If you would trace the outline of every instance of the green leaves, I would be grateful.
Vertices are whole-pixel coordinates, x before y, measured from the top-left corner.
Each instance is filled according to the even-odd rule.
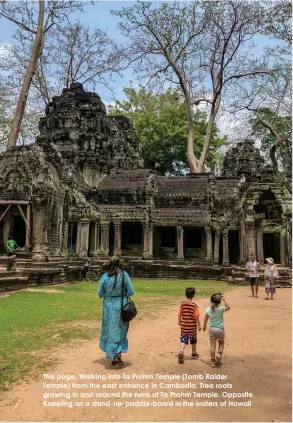
[[[251,124],[256,136],[260,138],[261,142],[261,148],[268,160],[270,150],[276,142],[276,136],[273,135],[268,126],[265,126],[264,123],[268,123],[280,137],[281,143],[278,147],[276,153],[277,158],[282,167],[282,169],[287,177],[291,178],[292,174],[292,115],[279,115],[273,110],[269,108],[262,108],[257,111],[257,115],[261,118],[256,117],[251,119]]]
[[[139,140],[141,145],[142,157],[144,161],[144,166],[152,168],[162,175],[167,174],[178,175],[186,173],[189,167],[187,160],[187,143],[188,129],[185,104],[181,96],[177,91],[169,90],[162,94],[156,94],[141,87],[138,91],[132,88],[125,88],[124,92],[126,96],[126,101],[116,101],[115,106],[110,107],[110,114],[115,115],[125,115],[131,118]],[[200,156],[206,131],[206,113],[197,110],[194,114],[195,144],[195,154]],[[218,137],[218,129],[214,127],[211,145],[212,147],[208,157],[207,166],[213,166],[219,159],[219,147],[226,145],[227,139]]]

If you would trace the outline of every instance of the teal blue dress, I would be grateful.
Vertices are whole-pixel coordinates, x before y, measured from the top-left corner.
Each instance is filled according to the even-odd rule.
[[[116,354],[128,352],[128,344],[127,335],[130,323],[122,321],[121,316],[121,305],[122,283],[122,272],[120,272],[115,280],[115,276],[108,276],[106,272],[102,277],[100,281],[99,287],[97,292],[99,297],[104,299],[103,304],[103,308],[102,329],[99,343],[101,350],[105,352],[107,358],[112,359],[114,358]],[[134,295],[133,287],[129,276],[127,272],[124,272],[124,289],[125,295],[123,299],[123,304],[127,304],[127,297]]]

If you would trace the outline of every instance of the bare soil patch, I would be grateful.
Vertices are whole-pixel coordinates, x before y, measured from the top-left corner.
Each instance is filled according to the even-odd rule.
[[[39,381],[32,381],[18,386],[11,392],[4,395],[0,404],[1,421],[62,422],[85,422],[98,421],[143,422],[158,421],[182,422],[191,421],[254,422],[291,421],[291,290],[278,289],[275,301],[265,301],[262,288],[258,299],[249,297],[249,287],[236,289],[226,295],[232,309],[225,317],[226,335],[226,344],[222,368],[211,369],[209,365],[209,345],[207,332],[199,332],[198,343],[199,360],[190,360],[188,348],[184,365],[178,364],[177,357],[179,342],[179,329],[177,323],[177,305],[171,305],[156,316],[144,314],[136,319],[131,326],[129,334],[129,352],[125,356],[126,368],[118,370],[110,365],[98,347],[97,340],[74,343],[74,348],[58,349],[58,363],[51,374],[73,374],[77,376],[81,373],[126,374],[180,374],[191,373],[228,374],[227,381],[233,384],[233,392],[252,392],[255,396],[252,407],[217,408],[213,407],[176,408],[166,407],[107,408],[81,407],[67,408],[63,407],[47,408],[42,406],[43,381],[41,373]],[[209,305],[209,298],[198,298],[197,302],[200,308],[203,321],[205,308]]]

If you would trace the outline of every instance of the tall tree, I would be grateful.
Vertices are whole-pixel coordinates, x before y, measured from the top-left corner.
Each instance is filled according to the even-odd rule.
[[[176,86],[180,88],[184,98],[188,122],[188,139],[187,154],[191,172],[203,172],[210,145],[213,127],[224,96],[233,82],[247,79],[267,72],[263,64],[255,58],[250,58],[249,41],[260,31],[266,18],[266,12],[271,6],[266,4],[227,0],[227,1],[206,2],[194,1],[186,3],[177,2],[154,4],[150,2],[140,1],[133,6],[111,12],[121,18],[120,27],[122,34],[129,39],[129,47],[126,51],[126,57],[130,64],[134,64],[137,72],[143,81],[151,82],[159,86]],[[197,142],[194,132],[193,121],[194,106],[199,105],[203,101],[210,105],[209,121],[206,131],[205,140],[199,157],[194,154],[194,146]]]
[[[252,135],[261,139],[264,150],[270,158],[273,168],[278,171],[280,162],[286,174],[290,174],[291,161],[289,159],[292,144],[290,132],[292,109],[292,58],[291,54],[292,38],[292,5],[288,2],[282,0],[274,3],[272,8],[269,12],[263,30],[264,33],[277,41],[275,45],[266,48],[266,54],[270,61],[271,65],[271,72],[262,78],[251,81],[244,86],[234,86],[234,100],[236,112],[239,112],[248,119],[248,124],[252,126]]]
[[[123,101],[116,101],[115,106],[109,106],[109,113],[113,115],[122,115],[127,116],[132,119],[141,147],[141,152],[144,163],[144,166],[154,169],[162,175],[166,174],[177,175],[185,174],[188,170],[188,164],[186,155],[187,131],[188,125],[185,106],[183,98],[179,96],[177,92],[169,90],[162,94],[157,94],[143,88],[136,90],[132,88],[125,88],[124,93],[127,99]],[[208,158],[207,166],[215,172],[220,165],[223,155],[220,148],[227,144],[227,139],[219,136],[216,126],[214,125],[212,134],[211,147],[211,153]],[[195,134],[197,141],[195,153],[199,154],[202,148],[207,125],[207,117],[205,113],[197,110],[193,115],[193,123]]]
[[[198,76],[202,76],[202,89],[198,93],[198,97],[194,99],[193,104],[197,105],[205,101],[209,106],[209,114],[207,130],[205,136],[205,140],[198,164],[199,171],[203,171],[211,140],[211,132],[222,103],[228,108],[231,95],[236,81],[238,86],[247,85],[247,79],[255,78],[269,73],[267,66],[262,60],[257,59],[251,50],[251,42],[260,31],[266,19],[267,11],[260,2],[253,2],[229,0],[221,2],[207,2],[207,7],[209,18],[209,23],[204,41],[203,47],[200,51]]]
[[[133,6],[111,12],[121,18],[120,28],[123,35],[129,39],[131,45],[124,51],[129,64],[135,63],[138,77],[140,73],[143,79],[147,78],[149,83],[165,84],[166,83],[178,85],[183,93],[188,123],[188,132],[187,155],[190,168],[195,173],[198,168],[198,160],[194,153],[194,147],[195,137],[193,123],[193,111],[191,102],[192,94],[192,88],[189,82],[191,78],[190,74],[194,65],[193,54],[197,49],[207,23],[207,17],[198,2],[193,2],[181,4],[179,2],[163,3],[158,6],[146,1],[139,1]]]
[[[17,2],[8,2],[4,1],[0,3],[0,17],[5,18],[16,24],[21,29],[33,34],[33,43],[28,64],[24,75],[19,95],[16,109],[13,118],[10,132],[8,137],[7,148],[12,147],[16,145],[27,102],[28,95],[34,74],[36,70],[37,63],[43,51],[45,35],[54,25],[63,21],[71,11],[80,6],[79,2],[71,1],[50,1],[38,0],[38,10],[36,10],[35,3],[31,1]]]
[[[274,110],[267,108],[259,108],[250,121],[253,130],[256,137],[261,140],[261,148],[268,158],[270,158],[274,167],[278,170],[278,162],[279,162],[285,175],[290,178],[292,177],[292,115],[285,115],[281,116],[276,114]]]

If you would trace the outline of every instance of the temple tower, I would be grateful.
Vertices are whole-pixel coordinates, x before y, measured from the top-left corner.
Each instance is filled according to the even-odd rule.
[[[46,116],[40,120],[39,128],[40,134],[36,143],[44,147],[49,143],[56,145],[68,165],[70,165],[79,178],[81,177],[88,186],[95,187],[103,175],[109,172],[111,168],[117,167],[128,169],[138,166],[139,158],[139,147],[130,119],[122,117],[113,118],[106,115],[106,109],[98,94],[84,91],[83,86],[79,83],[72,83],[69,89],[65,88],[60,96],[53,97],[45,112]]]

